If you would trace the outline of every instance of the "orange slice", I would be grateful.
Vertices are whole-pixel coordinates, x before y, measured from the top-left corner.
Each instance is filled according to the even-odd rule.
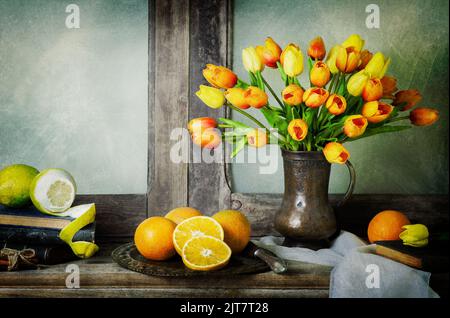
[[[203,271],[208,271],[217,270],[227,265],[231,256],[232,252],[229,246],[220,239],[210,236],[201,236],[192,238],[184,245],[182,252],[182,258],[185,265],[192,270]]]

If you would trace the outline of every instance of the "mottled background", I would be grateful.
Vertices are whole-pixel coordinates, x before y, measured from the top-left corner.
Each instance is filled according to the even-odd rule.
[[[434,126],[423,128],[416,127],[400,133],[381,135],[346,144],[351,154],[351,160],[357,171],[356,193],[448,193],[448,112],[449,102],[448,87],[449,37],[448,0],[413,1],[407,0],[396,1],[326,0],[317,1],[285,0],[281,1],[265,0],[235,0],[234,7],[233,66],[239,76],[246,76],[241,60],[241,50],[248,46],[261,44],[267,36],[271,36],[282,46],[294,41],[305,51],[310,40],[319,34],[323,37],[328,49],[345,40],[348,35],[358,32],[366,41],[366,48],[372,51],[381,51],[393,59],[388,73],[397,76],[400,88],[417,88],[425,95],[421,105],[439,108],[441,119]],[[258,175],[258,164],[233,164],[232,171],[234,192],[283,192],[282,161],[278,157],[279,173],[274,175]],[[347,186],[348,178],[345,167],[333,165],[330,192],[344,192]],[[372,2],[380,6],[381,24],[380,29],[366,29],[365,22],[367,15],[364,8]],[[282,84],[277,70],[266,69],[263,74],[279,90]],[[307,85],[307,75],[302,74],[302,84]]]
[[[26,163],[41,169],[49,167],[60,167],[69,170],[78,182],[80,193],[147,193],[147,132],[148,16],[146,0],[79,0],[70,2],[58,0],[0,0],[0,168],[13,163]],[[71,3],[76,3],[81,9],[81,29],[67,29],[65,7]]]

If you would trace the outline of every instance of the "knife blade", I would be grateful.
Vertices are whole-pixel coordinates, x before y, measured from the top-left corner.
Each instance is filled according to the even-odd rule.
[[[254,243],[250,241],[244,251],[244,255],[245,254],[251,257],[255,257],[261,260],[267,264],[271,269],[271,270],[277,274],[283,273],[287,271],[287,265],[285,261],[266,249],[258,247]]]

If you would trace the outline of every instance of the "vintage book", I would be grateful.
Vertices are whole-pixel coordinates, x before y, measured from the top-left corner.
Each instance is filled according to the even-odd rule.
[[[0,242],[0,270],[16,270],[34,268],[38,267],[38,265],[54,265],[69,262],[78,259],[68,245],[53,245],[53,246],[29,244],[18,243]]]
[[[43,214],[33,207],[18,209],[11,209],[0,205],[0,241],[5,242],[15,242],[35,244],[56,245],[66,245],[58,236],[60,231],[74,219],[67,217],[59,217]],[[73,241],[83,241],[94,242],[95,238],[95,222],[86,226],[75,234]]]
[[[448,247],[448,240],[431,240],[427,246],[423,247],[415,247],[404,245],[402,241],[398,240],[399,241],[379,241],[375,242],[376,246],[375,250],[376,254],[380,255],[412,267],[428,271],[435,272],[448,271],[449,264]]]

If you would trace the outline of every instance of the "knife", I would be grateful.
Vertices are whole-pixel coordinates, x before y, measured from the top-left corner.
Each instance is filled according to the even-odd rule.
[[[249,242],[244,252],[247,256],[255,257],[261,260],[267,264],[271,269],[271,270],[277,274],[283,273],[287,271],[287,265],[285,261],[266,249],[261,248],[257,246],[253,243]]]

